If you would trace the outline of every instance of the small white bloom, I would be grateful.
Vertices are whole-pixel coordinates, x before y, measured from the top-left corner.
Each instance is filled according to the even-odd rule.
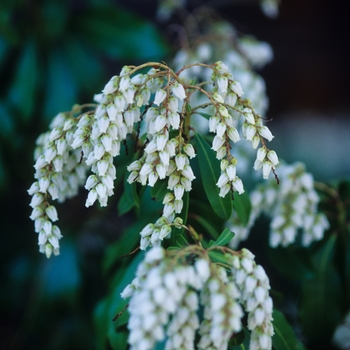
[[[217,80],[217,82],[218,88],[221,93],[226,93],[227,91],[228,84],[228,80],[227,77],[223,76],[220,76]]]
[[[239,97],[241,97],[243,94],[243,90],[241,84],[237,81],[233,81],[230,85],[230,89]]]
[[[176,166],[178,170],[182,170],[184,167],[188,162],[188,158],[183,154],[178,154],[177,156],[176,154],[175,160]]]
[[[212,147],[211,148],[215,151],[216,151],[223,146],[223,145],[225,141],[224,139],[218,136],[215,136],[212,143]]]
[[[172,88],[172,93],[173,93],[175,97],[180,98],[178,99],[182,100],[186,98],[186,95],[185,90],[183,86],[177,82],[175,82]]]
[[[195,157],[196,155],[193,147],[192,144],[186,144],[183,149],[184,151],[191,159]]]
[[[276,166],[279,162],[276,152],[272,150],[270,150],[267,154],[268,159],[271,161],[272,165]]]
[[[217,92],[216,91],[213,95],[213,99],[217,101],[218,102],[223,104],[224,102],[224,98]]]
[[[162,89],[158,89],[156,92],[154,100],[154,104],[159,106],[164,100],[165,99],[167,95],[166,91]]]
[[[195,179],[196,178],[193,173],[192,168],[191,169],[190,165],[185,165],[181,172],[184,177],[185,177],[191,181]]]
[[[233,182],[232,180],[232,184],[235,190],[240,194],[244,193],[245,192],[244,190],[242,181],[237,176],[236,178]]]
[[[271,141],[274,137],[271,132],[268,128],[269,127],[263,126],[261,128],[260,126],[259,133],[260,135],[265,138],[269,141]]]
[[[228,134],[227,132],[229,138],[235,143],[239,141],[240,140],[240,136],[236,128],[232,127],[230,129],[229,127]]]

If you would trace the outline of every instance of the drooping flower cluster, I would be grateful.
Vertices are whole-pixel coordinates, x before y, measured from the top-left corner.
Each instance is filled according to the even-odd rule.
[[[309,246],[313,241],[320,240],[323,236],[324,231],[330,226],[325,215],[317,212],[317,206],[320,198],[314,188],[313,176],[305,171],[305,166],[301,163],[296,163],[291,165],[281,164],[278,170],[278,175],[281,183],[280,187],[276,182],[271,179],[266,182],[259,184],[256,189],[251,192],[250,197],[252,207],[248,225],[242,225],[236,215],[231,218],[228,223],[229,228],[236,233],[231,245],[233,247],[237,246],[240,241],[244,240],[248,237],[249,231],[255,221],[262,213],[271,217],[270,232],[270,247],[287,246],[295,241],[299,230],[302,230],[302,246]]]
[[[248,328],[251,332],[250,350],[260,350],[271,349],[272,343],[271,338],[274,333],[272,322],[272,317],[273,303],[269,293],[270,286],[268,277],[261,265],[257,265],[254,260],[254,255],[246,249],[242,249],[241,255],[234,255],[232,260],[233,264],[232,271],[239,290],[241,294],[241,301],[245,309],[248,313]]]
[[[270,141],[273,136],[267,127],[262,125],[262,118],[255,112],[249,100],[242,100],[243,91],[239,82],[235,80],[226,65],[219,61],[213,65],[198,64],[183,68],[176,73],[162,63],[147,63],[137,67],[125,66],[119,76],[112,77],[101,93],[95,96],[96,105],[75,106],[71,113],[61,114],[56,119],[51,132],[42,136],[36,154],[37,183],[32,186],[29,192],[33,197],[31,204],[34,209],[31,218],[36,221],[36,229],[39,234],[41,251],[47,243],[47,256],[53,248],[56,255],[58,251],[58,241],[60,234],[53,234],[49,223],[43,226],[42,222],[51,222],[45,211],[47,207],[53,208],[49,203],[49,199],[64,199],[77,193],[78,187],[84,183],[88,193],[85,205],[89,207],[98,201],[101,206],[106,206],[109,198],[114,193],[114,182],[117,172],[113,159],[120,154],[121,147],[129,134],[134,133],[137,145],[136,159],[126,168],[130,172],[128,183],[138,182],[142,185],[153,187],[159,181],[167,182],[167,191],[163,199],[163,214],[156,224],[148,224],[141,232],[141,248],[146,249],[149,245],[158,246],[163,239],[171,235],[172,227],[179,227],[179,216],[184,206],[183,199],[184,193],[192,190],[192,182],[195,178],[190,162],[196,155],[191,139],[193,135],[191,127],[191,117],[202,109],[208,110],[211,114],[209,121],[209,131],[215,133],[212,143],[212,147],[221,163],[221,175],[217,182],[222,198],[230,191],[244,192],[243,183],[236,173],[237,159],[231,153],[232,142],[237,143],[241,137],[236,127],[242,117],[241,134],[256,148],[262,142],[255,168],[262,168],[265,179],[278,162],[275,152],[267,148],[264,138]],[[183,84],[182,74],[195,66],[207,69],[211,74],[209,81],[198,84]],[[192,108],[190,100],[193,96],[200,94],[206,99],[205,105]],[[151,67],[147,73],[139,73],[140,69]],[[83,108],[95,107],[95,109],[82,113]],[[86,178],[86,169],[91,169],[92,173]]]
[[[30,217],[35,223],[35,230],[38,234],[39,251],[49,257],[53,254],[59,255],[59,241],[62,236],[59,228],[52,223],[58,220],[56,208],[49,203],[49,198],[62,202],[67,198],[73,197],[77,194],[79,187],[83,184],[86,179],[86,165],[80,162],[81,155],[79,151],[75,151],[71,146],[76,126],[77,120],[68,113],[61,113],[50,123],[50,131],[39,136],[34,154],[36,162],[34,166],[36,171],[34,176],[36,180],[27,191],[32,197],[30,205],[33,209]]]
[[[228,343],[231,337],[242,329],[241,320],[243,316],[242,306],[248,313],[248,327],[252,332],[250,349],[270,349],[273,330],[271,322],[272,302],[269,296],[269,281],[263,269],[253,261],[254,257],[248,250],[243,250],[240,255],[230,255],[228,259],[230,263],[226,269],[211,262],[206,255],[201,254],[197,246],[195,251],[187,254],[199,254],[192,264],[182,256],[182,259],[176,256],[176,252],[166,252],[162,247],[154,247],[147,252],[144,260],[138,267],[135,279],[124,290],[121,294],[123,298],[131,297],[128,309],[130,315],[128,326],[130,332],[128,341],[132,349],[152,350],[158,342],[165,341],[165,350],[195,349],[194,339],[200,337],[196,345],[199,349],[227,349]],[[199,312],[200,308],[204,310]]]
[[[279,162],[275,152],[267,149],[264,138],[271,142],[273,136],[268,128],[262,124],[262,119],[254,110],[249,103],[241,100],[243,94],[243,90],[239,82],[233,80],[232,74],[229,71],[228,67],[222,61],[215,64],[216,69],[211,77],[214,84],[213,97],[215,101],[221,103],[216,108],[216,114],[209,119],[209,131],[216,134],[213,140],[212,148],[216,153],[216,157],[221,160],[221,173],[217,185],[220,189],[220,196],[223,197],[231,190],[235,190],[240,194],[244,192],[242,180],[236,175],[236,169],[237,159],[231,155],[231,150],[230,141],[236,143],[240,140],[240,136],[235,126],[237,126],[237,115],[243,119],[241,127],[243,137],[252,144],[252,148],[256,149],[261,141],[263,146],[258,150],[257,161],[254,167],[256,171],[263,167],[263,177],[267,179],[270,172]]]

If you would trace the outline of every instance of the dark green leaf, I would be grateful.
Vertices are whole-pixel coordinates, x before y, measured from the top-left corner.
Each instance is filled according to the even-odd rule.
[[[232,232],[227,228],[225,228],[216,241],[211,241],[211,243],[209,243],[209,247],[216,246],[224,246],[230,242],[233,238],[234,237],[234,233]]]
[[[136,188],[136,184],[135,182],[131,184],[127,182],[128,173],[126,171],[125,175],[124,184],[124,190],[123,194],[120,199],[118,205],[118,212],[119,216],[123,215],[129,211],[134,207],[140,208],[140,203],[139,198],[137,194]]]
[[[97,350],[105,350],[107,347],[107,339],[108,321],[106,315],[108,312],[108,299],[104,299],[99,301],[94,310],[93,315],[95,331],[95,342]]]
[[[211,237],[211,238],[216,239],[217,235],[217,228],[212,225],[205,217],[199,215],[193,214],[191,216],[192,219],[197,221],[199,224],[203,226],[203,227]]]
[[[236,193],[234,195],[234,199],[232,203],[235,210],[238,216],[238,217],[243,225],[247,225],[248,224],[251,210],[251,205],[249,195],[246,191],[244,193],[240,195]]]
[[[204,139],[198,132],[195,135],[200,172],[205,191],[212,208],[217,215],[222,218],[226,220],[230,218],[232,210],[232,205],[230,196],[228,195],[224,198],[219,197],[219,190],[216,184],[218,179],[220,175],[220,162],[216,159],[214,151],[210,147]]]
[[[181,248],[184,247],[188,247],[186,246],[190,245],[188,241],[186,239],[182,234],[177,234],[175,240],[177,246]]]
[[[209,114],[201,112],[196,112],[196,114],[198,114],[202,116],[206,119],[209,120],[212,116]]]
[[[9,91],[9,100],[14,107],[17,108],[21,115],[23,120],[26,121],[31,117],[35,106],[36,100],[35,96],[37,92],[37,85],[39,73],[39,70],[36,44],[31,41],[24,44],[15,74],[14,80]]]
[[[226,265],[227,265],[231,264],[228,262],[226,257],[221,252],[217,251],[210,250],[208,253],[210,258],[214,263],[218,263]]]
[[[272,339],[273,345],[276,350],[300,350],[304,349],[303,345],[298,341],[292,328],[287,321],[282,313],[274,309],[273,314],[273,324],[275,333]]]
[[[162,201],[168,191],[167,186],[168,183],[166,179],[164,180],[158,180],[155,184],[151,189],[150,192],[152,199],[154,199],[157,201]]]
[[[228,349],[231,350],[249,350],[250,338],[250,333],[246,327],[243,327],[243,330],[236,335],[235,337],[230,340]]]
[[[332,259],[333,259],[336,235],[332,235],[322,246],[317,253],[315,257],[315,264],[316,274],[313,278],[304,282],[302,289],[300,312],[301,319],[304,330],[307,336],[312,340],[320,343],[329,341],[334,331],[335,327],[340,320],[340,315],[342,314],[341,299],[342,288],[338,274],[332,265]]]

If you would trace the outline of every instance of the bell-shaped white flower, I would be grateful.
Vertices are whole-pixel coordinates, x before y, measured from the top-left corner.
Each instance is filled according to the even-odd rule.
[[[158,89],[156,92],[154,100],[154,104],[158,106],[163,102],[167,95],[166,91],[163,89]]]

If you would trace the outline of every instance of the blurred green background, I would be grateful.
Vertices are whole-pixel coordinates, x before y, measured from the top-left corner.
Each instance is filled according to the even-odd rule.
[[[55,114],[68,109],[75,103],[91,101],[94,93],[98,93],[112,75],[118,73],[123,64],[137,64],[149,60],[169,60],[175,48],[168,44],[171,39],[160,25],[154,22],[157,1],[57,0],[2,0],[0,5],[0,230],[2,239],[0,247],[0,349],[95,349],[95,341],[91,314],[96,304],[106,291],[108,277],[101,273],[101,259],[108,244],[115,241],[126,222],[118,220],[115,201],[106,210],[92,209],[86,210],[83,205],[85,194],[65,204],[65,211],[59,209],[60,225],[64,230],[60,255],[49,260],[37,252],[37,239],[30,219],[29,197],[26,192],[33,180],[33,152],[37,136],[44,131]],[[323,180],[348,175],[350,171],[348,152],[350,148],[349,99],[349,50],[345,44],[347,37],[345,23],[347,4],[336,8],[330,0],[317,1],[313,0],[302,1],[284,0],[282,4],[280,17],[274,21],[264,18],[259,9],[233,1],[216,1],[217,9],[243,32],[250,33],[271,44],[275,52],[275,61],[263,71],[271,104],[269,116],[275,119],[269,126],[276,136],[273,147],[287,161],[304,160],[317,178]],[[200,1],[191,1],[193,7]]]

